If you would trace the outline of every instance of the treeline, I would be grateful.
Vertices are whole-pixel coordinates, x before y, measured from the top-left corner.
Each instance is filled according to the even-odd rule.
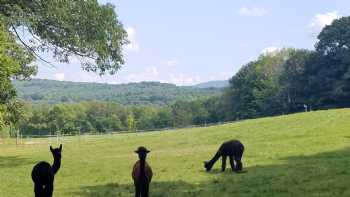
[[[17,80],[13,82],[18,94],[18,97],[28,102],[37,103],[48,103],[52,104],[59,103],[67,103],[87,101],[108,101],[115,102],[126,105],[167,105],[173,103],[177,100],[194,100],[201,97],[207,97],[213,95],[218,95],[222,92],[222,88],[200,88],[188,86],[178,86],[171,84],[156,82],[146,82],[122,84],[112,85],[114,84],[92,83],[72,82],[48,80],[37,79],[33,79],[29,81],[21,81]]]
[[[50,105],[32,105],[28,103],[22,108],[23,114],[18,124],[18,129],[22,135],[53,135],[58,133],[63,134],[105,133],[109,132],[128,131],[150,130],[173,127],[181,127],[194,124],[201,125],[216,121],[215,117],[211,117],[210,113],[206,107],[210,100],[197,100],[195,101],[178,101],[171,105],[167,106],[125,106],[112,102],[97,102],[65,103]]]

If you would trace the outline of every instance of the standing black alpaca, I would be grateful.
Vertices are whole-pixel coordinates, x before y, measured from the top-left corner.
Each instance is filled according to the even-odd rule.
[[[236,172],[241,171],[243,167],[242,164],[241,159],[244,151],[244,147],[242,143],[240,141],[236,140],[231,140],[223,143],[213,158],[209,161],[205,161],[204,163],[204,167],[205,167],[207,171],[210,171],[217,160],[221,157],[222,157],[222,171],[225,171],[226,165],[226,160],[228,156],[229,158],[232,171]]]
[[[135,197],[148,197],[149,195],[149,185],[151,181],[153,174],[151,167],[150,167],[146,161],[146,159],[147,155],[150,151],[146,149],[147,148],[141,146],[134,152],[138,154],[139,159],[134,165],[132,173],[132,177],[134,181],[135,189]]]
[[[62,145],[59,146],[61,147],[53,149],[50,145],[50,149],[54,159],[53,165],[52,166],[48,163],[44,161],[42,161],[35,165],[33,168],[31,176],[35,186],[34,187],[35,197],[51,197],[53,192],[54,184],[54,177],[57,172],[60,168],[61,164],[61,159]]]

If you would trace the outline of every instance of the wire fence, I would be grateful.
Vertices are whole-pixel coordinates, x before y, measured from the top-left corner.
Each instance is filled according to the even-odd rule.
[[[4,139],[0,138],[0,144],[6,144],[25,145],[48,144],[59,144],[72,142],[78,138],[83,141],[87,142],[96,140],[102,137],[106,137],[116,135],[134,134],[138,134],[154,132],[165,132],[174,130],[185,129],[199,128],[215,126],[219,125],[240,122],[238,121],[227,121],[223,122],[210,123],[199,125],[193,125],[178,127],[171,127],[155,129],[138,130],[132,131],[120,131],[116,132],[96,133],[97,132],[91,133],[86,133],[79,135],[68,134],[48,135],[19,135],[15,138],[8,139]]]

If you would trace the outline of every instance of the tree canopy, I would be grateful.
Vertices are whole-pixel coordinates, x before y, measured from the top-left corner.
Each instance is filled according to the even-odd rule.
[[[36,51],[52,51],[56,59],[62,62],[69,62],[69,57],[76,56],[81,57],[82,66],[84,70],[96,72],[102,75],[108,72],[113,74],[119,70],[120,66],[124,63],[122,53],[122,46],[127,43],[127,34],[117,17],[113,4],[99,5],[97,0],[77,0],[73,1],[63,0],[2,0],[0,6],[0,17],[2,17],[8,30],[15,35],[26,47],[31,53],[37,55]],[[31,35],[29,38],[22,38],[17,34],[17,28],[24,27],[27,32]],[[29,39],[30,45],[24,41]]]
[[[5,125],[7,125],[12,122],[14,123],[17,122],[20,117],[16,116],[19,109],[14,109],[15,106],[18,106],[17,102],[13,101],[16,95],[16,92],[11,83],[11,79],[16,78],[27,78],[36,72],[35,67],[28,65],[33,59],[32,54],[28,53],[23,47],[15,42],[15,37],[6,30],[0,17],[0,129]]]

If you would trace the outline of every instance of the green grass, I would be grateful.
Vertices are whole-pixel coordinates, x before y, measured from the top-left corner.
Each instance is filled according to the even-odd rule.
[[[150,193],[152,197],[161,196],[171,197],[204,196],[236,196],[243,197],[262,196],[277,197],[286,196],[295,197],[350,196],[350,109],[340,109],[296,114],[292,115],[244,121],[238,123],[202,128],[184,129],[173,131],[115,135],[75,137],[65,138],[63,142],[63,155],[61,168],[55,178],[55,188],[54,195],[59,197],[72,196],[86,196],[90,197],[107,196],[133,196],[134,189],[131,177],[131,169],[138,156],[132,152],[140,145],[144,145],[151,150],[148,160],[154,171],[154,178],[151,184]],[[13,141],[3,141],[0,145],[0,197],[15,196],[33,196],[33,185],[30,175],[33,165],[40,160],[53,161],[48,148],[48,139],[28,139],[40,143],[15,146]],[[223,141],[234,138],[239,139],[244,143],[246,148],[243,158],[246,173],[235,174],[228,170],[224,173],[219,172],[220,163],[215,164],[213,171],[209,173],[205,172],[202,166],[202,161],[211,158]]]

